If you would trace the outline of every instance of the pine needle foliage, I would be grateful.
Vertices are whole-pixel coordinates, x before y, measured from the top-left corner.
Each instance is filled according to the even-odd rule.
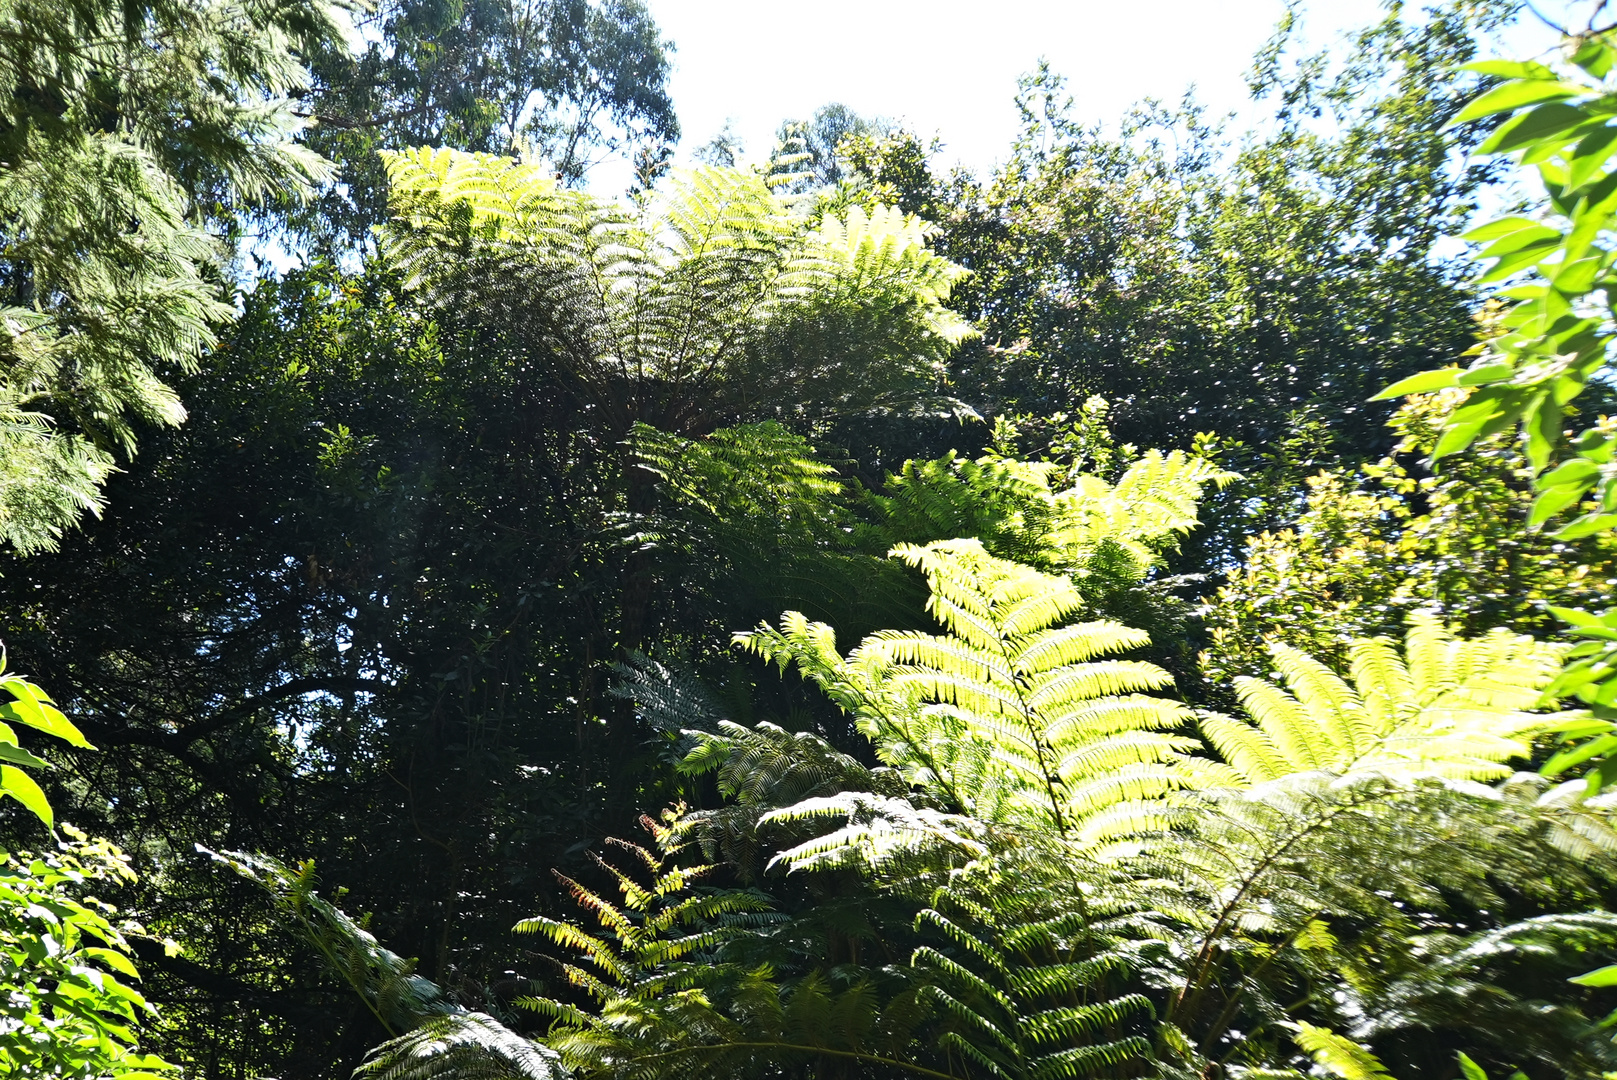
[[[812,222],[775,194],[761,174],[709,167],[678,175],[641,204],[627,208],[561,189],[539,164],[449,150],[411,150],[387,156],[394,218],[382,241],[387,256],[458,326],[478,328],[512,348],[555,363],[572,390],[628,426],[637,419],[678,435],[700,432],[734,419],[795,416],[833,407],[840,415],[870,410],[953,407],[936,395],[945,357],[971,331],[944,303],[961,270],[928,250],[924,223],[885,207]]]
[[[220,297],[217,279],[227,251],[204,226],[230,223],[263,198],[299,198],[328,173],[324,162],[294,142],[302,123],[292,113],[291,98],[309,83],[299,57],[344,38],[345,7],[321,0],[244,3],[180,0],[114,3],[103,0],[23,0],[0,9],[0,263],[0,541],[24,552],[47,549],[85,510],[98,511],[115,452],[132,452],[138,424],[178,424],[186,413],[165,379],[194,366],[234,309]]]
[[[1171,732],[1189,721],[1189,711],[1177,703],[1142,693],[1170,685],[1170,676],[1152,664],[1108,657],[1148,643],[1146,635],[1106,620],[1061,625],[1083,605],[1071,582],[992,556],[974,539],[895,548],[894,555],[921,569],[932,593],[927,607],[945,633],[878,631],[843,659],[830,628],[787,612],[777,629],[766,625],[736,638],[738,644],[783,667],[794,665],[852,715],[881,757],[914,784],[937,791],[948,806],[987,821],[1025,820],[1053,828],[1062,835],[1079,835],[1086,820],[1123,802],[1159,795],[1177,783],[1169,763],[1180,760],[1197,742]]]
[[[1558,675],[1567,648],[1499,630],[1473,640],[1457,639],[1430,613],[1412,615],[1401,655],[1386,639],[1359,640],[1350,647],[1351,683],[1299,650],[1275,642],[1270,654],[1291,692],[1255,678],[1236,679],[1236,690],[1252,722],[1205,714],[1201,730],[1230,766],[1230,783],[1254,784],[1316,769],[1342,776],[1367,771],[1401,774],[1423,774],[1470,780],[1499,780],[1512,773],[1506,761],[1530,757],[1533,739],[1562,726],[1570,716],[1538,711],[1544,691]]]

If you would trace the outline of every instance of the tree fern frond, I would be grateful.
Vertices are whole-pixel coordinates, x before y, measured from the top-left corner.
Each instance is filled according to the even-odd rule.
[[[1069,581],[993,557],[974,539],[895,547],[894,555],[922,569],[932,593],[929,610],[944,624],[945,634],[886,631],[871,635],[845,659],[837,655],[831,630],[812,626],[796,613],[783,615],[781,624],[736,637],[739,644],[814,678],[875,742],[878,754],[911,781],[932,788],[950,805],[992,822],[1000,814],[1028,815],[1066,830],[1071,819],[1105,810],[1105,797],[1136,798],[1174,786],[1167,764],[1194,746],[1194,740],[1145,734],[1181,724],[1190,716],[1180,705],[1135,693],[1171,684],[1167,674],[1149,663],[1100,658],[1143,643],[1145,636],[1114,623],[1094,621],[1058,627],[1082,603]],[[1143,765],[1155,770],[1149,778],[1132,771]],[[1116,774],[1116,782],[1093,782]]]
[[[1457,779],[1499,779],[1509,775],[1508,760],[1529,755],[1533,738],[1567,719],[1565,715],[1536,712],[1542,693],[1556,675],[1564,649],[1498,630],[1472,641],[1453,638],[1432,616],[1412,615],[1402,657],[1385,641],[1357,641],[1350,648],[1352,685],[1299,651],[1278,644],[1271,650],[1290,692],[1258,679],[1237,679],[1237,693],[1255,726],[1222,717],[1203,717],[1203,732],[1249,784],[1273,779],[1289,772],[1323,769],[1345,774],[1358,770],[1427,774]]]
[[[1346,1080],[1389,1080],[1389,1075],[1377,1057],[1362,1046],[1325,1028],[1299,1021],[1292,1025],[1296,1044],[1313,1057],[1317,1066],[1333,1076]]]
[[[353,1075],[361,1080],[562,1080],[569,1075],[558,1055],[545,1046],[524,1039],[484,1013],[470,1012],[430,1017],[408,1033],[374,1048]]]

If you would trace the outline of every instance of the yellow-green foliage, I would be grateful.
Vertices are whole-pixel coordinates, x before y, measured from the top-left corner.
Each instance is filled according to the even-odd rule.
[[[1289,646],[1275,643],[1270,651],[1291,692],[1260,679],[1239,677],[1235,686],[1251,722],[1211,714],[1202,717],[1201,728],[1229,765],[1228,781],[1241,785],[1261,783],[1295,773],[1319,770],[1341,775],[1364,771],[1478,780],[1509,776],[1508,761],[1529,756],[1533,738],[1553,729],[1566,716],[1536,711],[1543,691],[1558,674],[1565,647],[1498,630],[1473,640],[1456,639],[1429,613],[1413,615],[1401,654],[1385,639],[1360,640],[1350,646],[1351,684],[1318,661]]]
[[[927,248],[925,224],[888,207],[811,221],[772,190],[763,175],[739,169],[703,168],[678,174],[643,203],[626,207],[560,188],[541,166],[492,155],[417,148],[387,155],[394,222],[384,233],[383,249],[413,287],[424,290],[458,319],[474,318],[487,306],[493,322],[508,330],[507,305],[545,312],[528,346],[560,356],[573,378],[634,418],[680,433],[738,413],[776,413],[814,403],[843,411],[904,406],[935,396],[945,357],[971,330],[944,302],[963,271]]]
[[[1346,667],[1348,643],[1354,639],[1400,634],[1410,611],[1431,609],[1460,634],[1475,635],[1498,626],[1548,639],[1559,631],[1551,606],[1602,607],[1617,571],[1617,538],[1599,534],[1568,541],[1526,526],[1533,500],[1526,458],[1506,432],[1479,441],[1432,473],[1413,462],[1431,451],[1446,419],[1467,402],[1468,391],[1457,389],[1408,399],[1388,425],[1399,438],[1388,457],[1355,470],[1335,469],[1310,478],[1302,511],[1288,526],[1249,538],[1240,564],[1211,600],[1205,619],[1209,641],[1201,663],[1209,682],[1226,685],[1237,675],[1257,675],[1267,670],[1266,640],[1277,638],[1334,667]]]
[[[1329,1075],[1346,1080],[1391,1080],[1380,1060],[1359,1044],[1325,1028],[1304,1022],[1292,1024],[1296,1044],[1313,1057],[1317,1067]]]
[[[1137,576],[1156,563],[1162,551],[1199,524],[1198,505],[1207,485],[1224,485],[1233,476],[1204,459],[1176,451],[1165,454],[1153,450],[1141,455],[1114,484],[1090,473],[1072,473],[1054,461],[1026,461],[994,454],[973,461],[950,454],[930,461],[910,461],[889,481],[890,494],[872,496],[886,531],[895,541],[975,536],[994,554],[1048,570],[1069,573],[1087,571],[1099,552],[1109,546],[1123,553]]]
[[[932,593],[927,609],[943,625],[944,634],[888,630],[870,636],[844,659],[837,654],[832,630],[788,612],[778,629],[765,625],[736,641],[784,667],[792,663],[827,689],[875,743],[879,755],[918,784],[936,787],[958,808],[986,820],[1034,820],[1073,836],[1088,818],[1121,803],[1163,793],[1176,783],[1170,764],[1198,743],[1170,732],[1190,720],[1184,705],[1143,693],[1170,685],[1168,673],[1148,663],[1116,658],[1116,654],[1147,644],[1147,635],[1114,622],[1092,621],[1063,625],[1083,604],[1069,580],[990,556],[976,539],[897,547],[894,554],[924,571]]]

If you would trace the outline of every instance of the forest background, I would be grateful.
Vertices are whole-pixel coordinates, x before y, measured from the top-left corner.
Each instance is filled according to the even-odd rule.
[[[0,377],[0,635],[13,671],[8,718],[69,740],[1,739],[0,846],[20,852],[64,843],[8,895],[97,896],[138,917],[112,950],[138,960],[147,1002],[94,1013],[101,1051],[114,1013],[141,1020],[141,1046],[202,1077],[347,1075],[390,1036],[430,1035],[371,1061],[381,1075],[560,1075],[527,1038],[549,1034],[571,1070],[647,1074],[623,1029],[653,1044],[693,1018],[655,1012],[697,985],[686,954],[735,980],[702,990],[735,1030],[671,1054],[682,1069],[730,1074],[1207,1075],[1455,1076],[1461,1068],[1594,1077],[1617,1067],[1597,1020],[1613,1002],[1568,978],[1617,960],[1606,809],[1534,778],[1571,728],[1542,696],[1566,654],[1557,609],[1604,609],[1617,569],[1611,533],[1534,528],[1536,451],[1500,421],[1448,454],[1469,390],[1428,380],[1409,398],[1371,399],[1520,329],[1460,234],[1498,211],[1537,206],[1509,159],[1482,152],[1499,113],[1462,111],[1507,73],[1470,70],[1524,14],[1512,1],[1394,5],[1335,49],[1300,50],[1289,14],[1248,70],[1263,120],[1242,131],[1195,104],[1145,103],[1104,127],[1081,124],[1059,73],[1039,65],[1016,88],[1017,136],[992,170],[945,169],[930,137],[835,104],[782,124],[774,153],[749,162],[722,132],[679,169],[667,42],[640,3],[389,2],[370,12],[310,3],[12,3],[2,17],[5,342]],[[1330,727],[1395,678],[1368,640],[1407,637],[1402,679],[1430,722],[1423,649],[1479,670],[1491,749],[1434,750],[1432,777],[1283,743],[1260,769],[1225,714]],[[1348,785],[1307,796],[1352,819],[1365,783],[1386,785],[1418,813],[1323,841],[1247,850],[1249,836],[1289,837],[1275,804],[1218,803],[1223,858],[1257,870],[1210,929],[1179,909],[1233,891],[1211,868],[1161,870],[1150,838],[1217,833],[1087,784],[1086,767],[1138,799],[1328,774]],[[981,1049],[982,1001],[959,1031],[925,1010],[971,958],[1033,950],[1034,928],[1095,965],[1069,1013],[1037,1012],[1066,1057]],[[1022,757],[971,726],[1007,693],[971,635],[989,626],[1032,656],[1059,623],[1077,626],[1024,680],[1113,656]],[[599,856],[648,814],[657,896],[681,894],[697,854],[716,861],[680,948],[634,945],[656,908],[628,885],[624,911],[594,895],[620,878]],[[827,643],[936,629],[959,670],[917,644],[866,683]],[[966,893],[984,865],[1045,890],[995,915]],[[750,994],[775,994],[780,1048],[738,1059]],[[1171,902],[1133,879],[1109,923],[1061,906],[1114,903],[1118,857],[1186,890]],[[38,1030],[71,1010],[64,967],[9,1016]],[[1347,899],[1321,883],[1368,864],[1408,869]],[[633,990],[606,992],[564,962],[579,947]],[[623,198],[582,190],[594,162],[622,162]],[[1603,432],[1607,382],[1564,407]],[[996,748],[975,764],[939,758],[931,740]],[[626,1024],[608,1037],[581,1012],[592,994]],[[924,995],[901,975],[935,953],[940,980]],[[1093,745],[1075,740],[1073,715],[1119,726]],[[584,936],[577,899],[603,916],[604,939]],[[976,977],[985,1002],[1032,1001]],[[1261,874],[1305,862],[1283,889]]]

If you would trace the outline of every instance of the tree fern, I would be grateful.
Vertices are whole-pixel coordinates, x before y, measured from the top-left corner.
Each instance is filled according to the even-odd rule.
[[[1550,796],[1537,778],[1500,789],[1431,779],[1404,779],[1367,771],[1342,778],[1312,770],[1253,785],[1178,794],[1174,799],[1182,814],[1177,827],[1141,847],[1133,865],[1152,876],[1153,906],[1183,923],[1186,960],[1167,1017],[1190,1034],[1200,1055],[1220,1054],[1236,1016],[1257,1008],[1298,973],[1322,968],[1307,978],[1340,977],[1348,951],[1332,936],[1331,927],[1373,927],[1382,951],[1417,931],[1410,912],[1497,911],[1516,898],[1563,905],[1594,902],[1600,882],[1617,870],[1617,840],[1607,819],[1599,827],[1607,834],[1597,859],[1557,842],[1562,818],[1591,811]]]
[[[1402,657],[1384,640],[1362,640],[1351,646],[1352,684],[1298,650],[1276,643],[1270,649],[1291,693],[1256,678],[1236,679],[1237,691],[1253,722],[1209,715],[1200,722],[1205,735],[1230,765],[1230,782],[1252,784],[1311,769],[1346,775],[1363,770],[1443,776],[1458,779],[1501,779],[1511,772],[1505,761],[1530,755],[1532,738],[1553,730],[1568,717],[1536,711],[1543,692],[1559,672],[1564,648],[1498,629],[1477,640],[1457,640],[1430,614],[1412,615]]]
[[[677,433],[705,430],[724,418],[786,414],[833,404],[840,412],[911,406],[934,395],[944,356],[970,331],[943,303],[961,271],[926,248],[924,225],[887,210],[810,222],[773,192],[763,176],[742,170],[705,168],[679,175],[637,210],[613,206],[558,187],[537,165],[446,150],[413,150],[387,155],[395,220],[383,240],[388,257],[459,326],[483,326],[506,346],[543,355],[561,368],[565,382],[623,425],[638,419]]]
[[[944,1020],[936,1045],[965,1075],[998,1077],[1004,1080],[1077,1080],[1084,1077],[1138,1074],[1152,1057],[1151,1021],[1155,1010],[1145,994],[1107,991],[1108,984],[1126,982],[1130,962],[1106,935],[1095,932],[1079,912],[1061,912],[1042,918],[1004,918],[998,905],[964,887],[940,890],[937,905],[921,911],[916,923],[936,935],[939,944],[920,947],[911,962],[929,975],[919,994]]]
[[[487,1014],[476,1012],[456,1012],[425,1017],[415,1028],[374,1048],[354,1074],[356,1080],[561,1080],[569,1075],[557,1054],[546,1046],[523,1037]]]
[[[852,492],[809,442],[773,420],[720,429],[703,438],[683,438],[637,424],[628,442],[639,467],[657,478],[658,509],[636,522],[642,543],[657,545],[671,574],[685,584],[684,594],[717,597],[735,621],[723,626],[745,625],[787,607],[864,628],[890,624],[918,607],[917,591],[909,575],[856,543]]]
[[[1547,997],[1595,960],[1617,956],[1617,916],[1603,910],[1579,914],[1551,913],[1468,934],[1452,929],[1411,935],[1403,942],[1391,940],[1351,965],[1341,986],[1338,1028],[1358,1041],[1424,1040],[1444,1031],[1462,1040],[1474,1056],[1594,1076],[1617,1066],[1617,1049],[1574,999]]]
[[[1082,604],[1071,582],[990,556],[975,539],[895,548],[895,554],[923,570],[932,593],[928,609],[947,631],[942,634],[886,631],[871,635],[845,659],[837,655],[832,631],[787,613],[778,630],[766,625],[736,641],[782,666],[793,664],[827,691],[874,741],[879,755],[915,783],[935,788],[947,802],[984,820],[1025,819],[1049,825],[1064,835],[1078,835],[1087,818],[1122,802],[1159,794],[1173,786],[1176,774],[1167,765],[1198,744],[1170,731],[1190,718],[1184,706],[1139,692],[1169,685],[1168,674],[1147,663],[1102,657],[1146,644],[1146,635],[1109,621],[1059,625]]]
[[[540,917],[518,924],[517,930],[541,934],[576,957],[560,961],[566,978],[597,1004],[592,1012],[553,998],[524,998],[519,1004],[553,1021],[547,1041],[572,1068],[585,1075],[652,1077],[775,1075],[784,1067],[828,1068],[836,1064],[940,1078],[954,1075],[929,1066],[912,1052],[917,1029],[928,1017],[899,973],[890,974],[881,990],[868,980],[812,971],[792,979],[779,978],[768,964],[742,964],[726,948],[780,920],[757,892],[703,888],[697,884],[712,866],[682,867],[675,862],[682,848],[677,815],[667,815],[663,824],[647,821],[657,848],[618,843],[638,864],[629,871],[601,861],[618,886],[621,903],[569,881],[574,898],[601,928],[597,935],[565,921]]]
[[[1381,1061],[1363,1046],[1328,1029],[1304,1022],[1295,1022],[1292,1027],[1297,1045],[1312,1056],[1318,1068],[1328,1075],[1347,1080],[1392,1080]]]
[[[951,453],[935,460],[907,462],[889,481],[886,493],[868,497],[878,513],[879,530],[889,543],[930,541],[963,537],[980,539],[991,554],[1049,571],[1081,574],[1095,570],[1098,555],[1110,547],[1124,554],[1135,580],[1158,561],[1164,547],[1199,524],[1198,504],[1207,485],[1223,485],[1234,476],[1209,462],[1176,450],[1168,454],[1150,450],[1128,467],[1114,485],[1095,475],[1079,473],[1063,481],[1065,470],[1058,463],[990,455],[971,461]]]

